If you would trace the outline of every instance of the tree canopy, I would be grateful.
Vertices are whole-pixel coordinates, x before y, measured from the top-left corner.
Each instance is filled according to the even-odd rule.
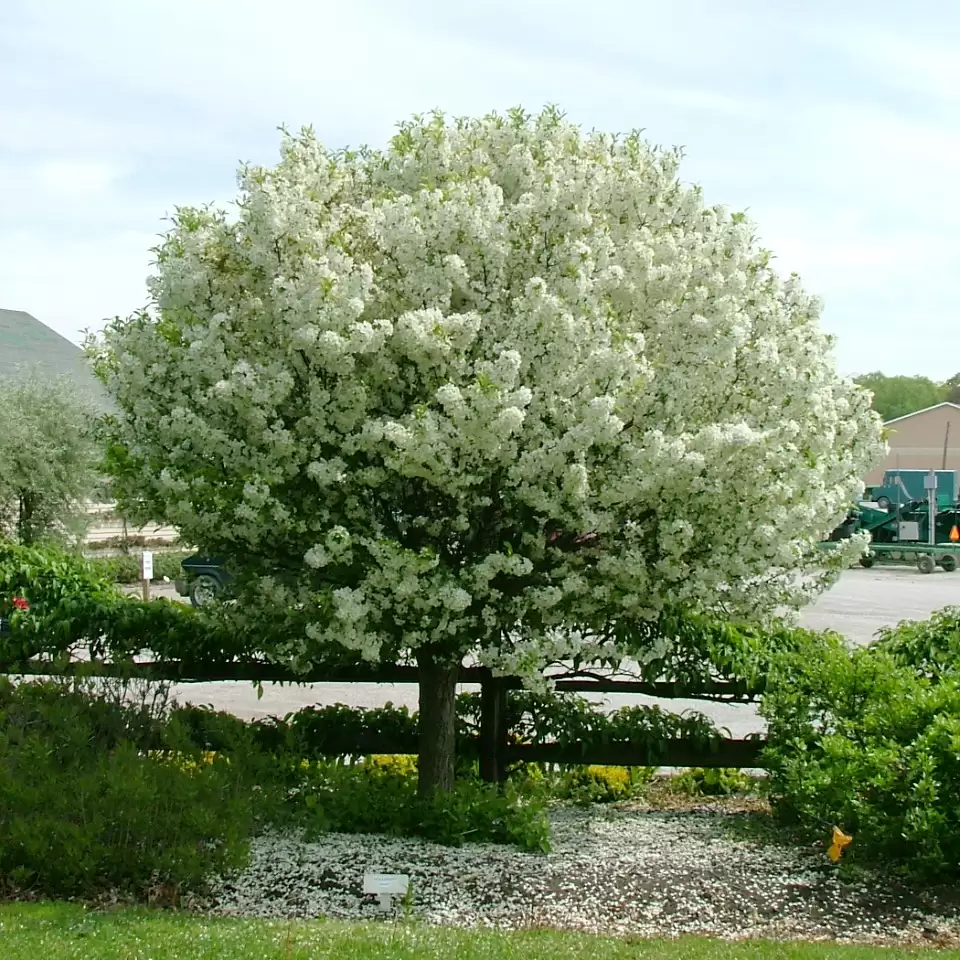
[[[960,393],[960,374],[945,383],[938,383],[925,376],[888,376],[878,370],[855,378],[857,383],[872,394],[872,405],[885,422],[935,405],[949,399],[955,402]]]
[[[51,379],[26,371],[0,379],[0,531],[28,545],[46,539],[59,540],[79,535],[86,521],[85,501],[95,486],[101,454],[92,432],[97,414],[92,402],[78,396],[75,383],[69,378]]]
[[[295,665],[307,665],[329,644],[342,644],[372,658],[412,654],[421,666],[421,784],[444,786],[452,775],[452,695],[457,667],[468,655],[504,671],[534,675],[548,660],[610,653],[605,626],[620,617],[651,621],[672,605],[754,617],[803,600],[818,584],[815,544],[835,525],[883,448],[867,394],[836,374],[817,304],[795,277],[779,278],[744,216],[704,202],[700,189],[679,183],[678,152],[653,149],[637,135],[585,134],[550,108],[542,113],[450,120],[438,114],[404,123],[386,150],[330,151],[309,130],[284,137],[278,166],[242,168],[237,216],[210,209],[181,209],[158,250],[152,310],[111,324],[97,350],[98,368],[116,402],[113,467],[120,495],[143,515],[179,526],[185,539],[233,557],[241,581],[264,602],[306,612],[309,625],[270,653]]]
[[[947,390],[945,399],[953,403],[960,405],[960,373],[956,373],[944,383]]]

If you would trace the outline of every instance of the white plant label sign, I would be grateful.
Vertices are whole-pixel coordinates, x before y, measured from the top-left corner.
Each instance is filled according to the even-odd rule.
[[[153,555],[152,551],[144,550],[141,555],[141,579],[147,581],[152,580],[154,575],[153,564]]]
[[[381,910],[388,911],[392,908],[393,897],[406,895],[409,889],[409,875],[368,873],[364,875],[363,886],[364,895],[374,895],[378,898]]]

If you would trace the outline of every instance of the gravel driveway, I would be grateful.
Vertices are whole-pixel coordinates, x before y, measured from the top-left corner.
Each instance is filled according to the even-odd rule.
[[[947,894],[921,896],[878,882],[843,883],[820,849],[796,850],[745,838],[750,816],[704,807],[684,814],[624,809],[558,810],[553,813],[554,849],[549,855],[527,854],[502,846],[468,845],[456,850],[416,840],[334,834],[309,845],[287,835],[271,835],[254,841],[250,865],[238,879],[216,883],[212,900],[195,906],[215,914],[277,918],[326,916],[353,920],[383,916],[372,898],[362,896],[362,879],[365,872],[402,873],[411,877],[412,905],[394,909],[431,923],[512,928],[538,926],[647,937],[699,934],[735,939],[744,937],[834,939],[868,942],[955,942],[960,932],[956,903]]]

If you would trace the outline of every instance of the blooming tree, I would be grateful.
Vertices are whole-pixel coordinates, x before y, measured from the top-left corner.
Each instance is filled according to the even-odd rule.
[[[883,447],[868,396],[836,373],[813,300],[794,278],[778,278],[743,215],[706,205],[699,189],[678,182],[678,153],[654,150],[637,135],[585,134],[550,108],[532,119],[521,112],[451,121],[438,114],[404,123],[386,150],[329,151],[308,131],[285,138],[276,168],[243,167],[237,213],[181,208],[160,247],[150,288],[156,309],[112,324],[99,346],[99,368],[121,412],[115,424],[118,484],[147,516],[179,526],[186,540],[230,555],[264,601],[305,612],[309,625],[270,653],[295,667],[306,667],[332,643],[375,657],[410,652],[421,668],[421,789],[450,786],[452,778],[456,670],[467,655],[505,671],[533,674],[547,661],[577,653],[593,655],[597,626],[619,618],[654,619],[666,605],[752,616],[800,603],[822,583],[814,546],[844,512]]]

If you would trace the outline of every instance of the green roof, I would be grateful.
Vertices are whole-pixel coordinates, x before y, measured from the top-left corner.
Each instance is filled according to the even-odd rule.
[[[20,371],[33,371],[45,376],[63,377],[76,382],[79,388],[101,407],[107,402],[105,392],[87,362],[82,349],[24,311],[0,309],[0,377],[11,376]]]

